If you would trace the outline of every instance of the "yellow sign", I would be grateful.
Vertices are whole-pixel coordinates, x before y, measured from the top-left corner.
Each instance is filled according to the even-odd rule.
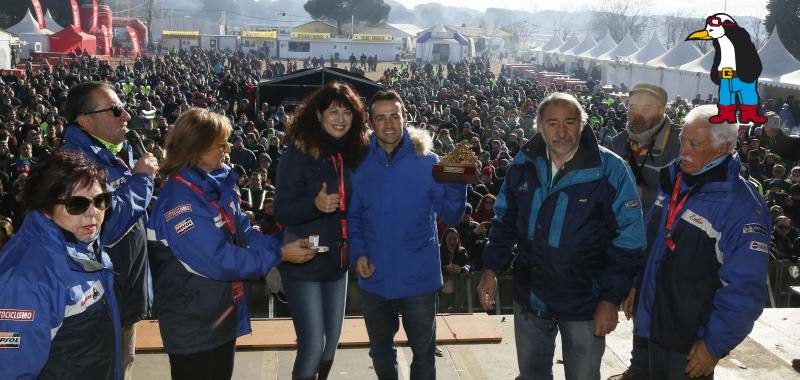
[[[353,34],[353,40],[372,41],[389,42],[393,41],[393,35],[371,34]]]
[[[321,33],[301,32],[292,32],[291,37],[293,39],[330,39],[330,33]]]
[[[277,39],[277,31],[242,31],[241,38],[267,39]]]
[[[162,38],[171,38],[175,39],[188,38],[199,38],[199,31],[182,31],[164,30],[160,33],[162,33]]]

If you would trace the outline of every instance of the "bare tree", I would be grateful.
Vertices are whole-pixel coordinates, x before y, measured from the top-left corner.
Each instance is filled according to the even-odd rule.
[[[553,25],[553,33],[557,35],[561,40],[566,41],[575,31],[574,24],[570,18],[572,16],[563,12],[554,20]]]
[[[743,26],[749,33],[752,41],[757,49],[761,48],[768,38],[768,34],[764,25],[764,20],[756,17],[746,18]]]
[[[538,25],[531,23],[526,20],[522,20],[502,27],[501,29],[511,34],[510,42],[512,49],[517,49],[527,47],[526,44],[530,42],[530,37],[538,31]]]
[[[650,8],[651,4],[650,0],[637,1],[639,0],[602,0],[596,10],[596,15],[591,22],[590,29],[599,35],[604,34],[607,29],[615,41],[621,41],[624,36],[629,33],[635,38],[637,36],[641,37],[639,42],[642,42],[643,35],[648,33],[641,33],[649,28],[651,18],[645,14],[645,11]]]
[[[676,11],[664,16],[663,25],[665,47],[669,49],[680,43],[685,42],[686,37],[694,31],[701,28],[703,17],[697,11],[685,10]],[[697,44],[698,48],[704,52],[707,50],[707,44]]]

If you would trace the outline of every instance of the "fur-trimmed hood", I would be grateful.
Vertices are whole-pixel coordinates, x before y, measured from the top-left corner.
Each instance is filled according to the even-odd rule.
[[[408,127],[404,129],[407,131],[409,140],[411,141],[414,147],[414,151],[417,156],[423,156],[427,155],[431,153],[433,148],[433,138],[430,133],[426,130],[418,128],[412,127]]]

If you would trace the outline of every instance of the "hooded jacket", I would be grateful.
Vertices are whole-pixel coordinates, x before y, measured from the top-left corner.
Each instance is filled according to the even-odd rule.
[[[703,339],[709,352],[718,359],[724,357],[748,335],[762,311],[767,298],[766,280],[771,230],[770,213],[764,201],[753,186],[740,176],[740,164],[738,156],[732,156],[699,177],[684,175],[679,191],[682,198],[691,185],[695,187],[677,218],[672,234],[676,247],[674,253],[667,250],[665,242],[665,226],[675,181],[680,172],[678,160],[663,171],[662,185],[654,206],[648,216],[648,242],[649,256],[644,272],[635,319],[635,333],[673,351],[687,353],[698,339]]]
[[[547,157],[546,146],[542,134],[537,134],[521,150],[510,165],[500,193],[495,203],[495,216],[483,256],[484,266],[498,273],[512,261],[512,249],[516,243],[520,249],[514,262],[514,300],[522,306],[561,320],[574,321],[592,320],[598,302],[605,301],[618,305],[625,298],[642,263],[645,240],[641,207],[631,170],[621,158],[605,148],[599,146],[591,129],[584,126],[575,155],[551,181],[551,163]]]
[[[147,216],[146,211],[153,194],[153,179],[142,173],[133,174],[131,170],[134,166],[133,154],[126,141],[121,152],[127,159],[123,160],[101,145],[75,123],[66,128],[64,136],[64,143],[60,149],[83,152],[89,160],[107,170],[107,189],[113,193],[112,206],[106,214],[101,233],[101,240],[105,245],[115,269],[116,279],[115,283],[119,289],[123,326],[129,326],[142,319],[146,313],[150,304],[149,273],[147,258],[145,225]]]
[[[79,379],[120,379],[120,318],[114,289],[111,262],[98,241],[87,243],[78,242],[73,235],[59,228],[53,221],[37,211],[29,211],[21,229],[0,252],[0,302],[0,363],[2,378]]]
[[[280,242],[251,228],[248,217],[240,210],[240,199],[234,188],[239,176],[226,166],[211,173],[196,168],[182,170],[179,176],[203,191],[203,196],[187,185],[171,178],[166,182],[152,211],[147,231],[154,279],[154,308],[159,318],[160,330],[166,352],[173,354],[188,354],[206,351],[223,345],[251,331],[247,297],[248,289],[244,288],[238,301],[234,302],[234,282],[264,275],[280,261]],[[224,211],[234,225],[236,238],[244,236],[243,240],[236,240],[226,227],[226,221],[219,210],[211,205],[212,199]]]
[[[354,265],[360,257],[367,256],[370,263],[375,266],[375,272],[369,279],[359,278],[360,289],[388,299],[397,299],[429,293],[441,289],[443,282],[441,270],[440,253],[436,223],[437,217],[449,226],[457,224],[463,215],[466,197],[466,186],[461,184],[442,184],[435,181],[431,173],[434,164],[438,163],[439,158],[432,150],[432,138],[426,131],[413,128],[404,128],[401,144],[390,160],[383,148],[378,145],[376,134],[372,136],[367,156],[352,176],[353,191],[348,213],[350,264]]]

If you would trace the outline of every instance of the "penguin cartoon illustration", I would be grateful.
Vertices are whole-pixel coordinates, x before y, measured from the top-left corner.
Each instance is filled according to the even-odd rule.
[[[692,33],[685,40],[712,40],[715,51],[714,62],[710,72],[711,79],[719,88],[718,114],[708,119],[712,123],[736,123],[736,108],[738,103],[740,114],[740,123],[747,123],[752,122],[762,124],[766,122],[766,118],[758,114],[759,98],[757,91],[757,81],[762,71],[762,62],[748,32],[738,24],[730,15],[723,13],[717,13],[706,18],[706,28]]]

